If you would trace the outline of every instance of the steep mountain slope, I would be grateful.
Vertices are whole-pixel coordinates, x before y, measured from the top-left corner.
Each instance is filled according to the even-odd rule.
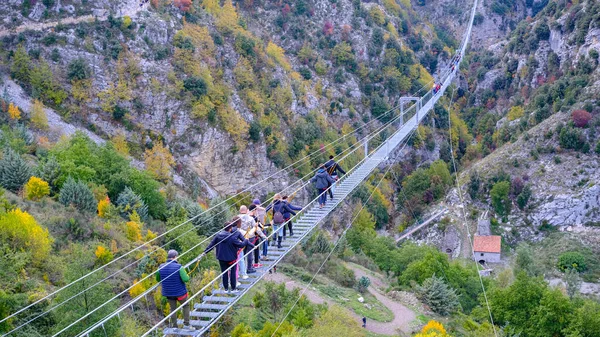
[[[33,5],[12,3],[3,4],[3,11],[14,13],[6,17],[5,26],[14,30],[3,33],[5,69],[32,95],[43,100],[70,121],[87,127],[107,139],[123,133],[131,146],[133,156],[139,158],[144,149],[157,141],[164,141],[176,156],[178,174],[189,177],[195,173],[208,184],[208,189],[230,194],[257,178],[267,177],[276,166],[282,167],[337,136],[341,130],[378,116],[396,103],[398,96],[431,86],[429,72],[417,62],[427,54],[427,68],[435,72],[438,56],[447,57],[451,52],[444,45],[455,46],[455,41],[447,35],[442,43],[425,23],[415,19],[410,3],[399,4],[387,1],[382,5],[355,1],[243,2],[234,7],[230,2],[202,1],[178,7],[164,1],[141,2],[125,1],[72,3],[37,2]],[[31,83],[28,73],[19,73],[13,62],[20,58],[25,66],[54,79],[46,84]],[[38,27],[34,20],[47,24],[58,23],[52,30],[28,31]],[[284,186],[289,177],[266,186],[265,191]],[[414,52],[407,48],[406,40],[420,38]],[[80,15],[94,15],[96,20],[79,20]]]

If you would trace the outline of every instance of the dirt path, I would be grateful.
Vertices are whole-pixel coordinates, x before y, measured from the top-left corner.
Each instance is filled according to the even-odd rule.
[[[411,310],[399,303],[388,298],[374,288],[384,289],[388,285],[379,277],[369,274],[363,270],[352,265],[347,265],[354,270],[357,277],[366,276],[371,278],[372,286],[368,288],[369,292],[394,313],[394,319],[390,322],[376,322],[371,320],[367,321],[367,330],[374,333],[386,335],[396,335],[398,328],[404,332],[410,332],[410,322],[416,318],[415,314]],[[264,279],[279,283],[285,283],[286,289],[291,290],[295,288],[305,289],[305,285],[300,283],[281,273],[267,275]],[[311,302],[319,304],[326,303],[329,305],[337,304],[332,300],[325,298],[315,290],[307,289],[304,294]],[[362,317],[358,315],[351,310],[348,310],[352,317],[362,326]]]
[[[55,21],[45,22],[37,22],[29,20],[21,25],[15,28],[9,30],[5,29],[0,29],[0,37],[17,34],[28,30],[41,31],[53,28],[60,24],[69,25],[85,22],[91,22],[97,19],[99,21],[105,21],[108,17],[108,10],[107,13],[97,16],[91,15],[87,15],[75,17],[69,17]],[[129,0],[122,6],[118,10],[113,16],[118,17],[128,16],[132,17],[137,15],[141,11],[147,9],[149,2],[140,6],[140,0]]]
[[[392,322],[387,323],[377,322],[367,322],[367,326],[370,331],[382,334],[394,334],[398,328],[404,332],[410,332],[410,324],[416,317],[414,312],[400,303],[392,300],[384,295],[383,293],[388,286],[388,283],[379,276],[372,272],[366,270],[353,264],[347,264],[348,267],[353,270],[357,278],[365,276],[371,280],[371,286],[368,287],[368,291],[380,301],[384,305],[390,309],[394,314],[394,318]]]

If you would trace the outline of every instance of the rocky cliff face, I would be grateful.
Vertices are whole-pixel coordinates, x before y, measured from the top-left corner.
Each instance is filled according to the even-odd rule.
[[[66,102],[56,109],[68,123],[83,126],[104,139],[124,133],[138,159],[145,148],[158,140],[164,141],[175,155],[179,169],[196,172],[210,191],[227,194],[267,177],[278,167],[283,167],[293,140],[292,133],[298,119],[311,113],[319,115],[322,133],[341,129],[344,123],[359,125],[370,118],[374,95],[382,98],[383,109],[395,103],[399,96],[416,90],[430,78],[425,68],[418,65],[418,59],[429,52],[429,44],[436,35],[428,29],[427,22],[417,19],[409,3],[341,1],[312,0],[286,4],[267,1],[237,3],[231,6],[212,1],[195,1],[190,9],[177,8],[168,1],[130,1],[63,1],[11,1],[1,4],[3,46],[12,53],[21,45],[37,63],[47,61],[57,82],[68,93]],[[89,66],[89,82],[72,80],[68,67],[79,60]],[[242,59],[251,61],[253,79],[242,86],[238,69]],[[193,76],[201,79],[205,86],[197,96],[190,95],[185,79]],[[289,174],[270,181],[262,187],[265,192],[293,182]],[[407,47],[408,36],[416,34],[425,38],[414,53]],[[50,119],[55,128],[62,128],[60,122]],[[434,55],[441,60],[449,54]],[[3,72],[10,71],[8,61]],[[72,97],[74,92],[80,93],[77,99]],[[254,133],[249,139],[248,127]]]

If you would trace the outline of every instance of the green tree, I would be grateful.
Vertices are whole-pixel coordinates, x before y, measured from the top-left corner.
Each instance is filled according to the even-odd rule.
[[[29,83],[31,68],[31,60],[28,54],[23,45],[19,45],[13,56],[10,71],[11,69],[11,76],[18,81],[22,83]]]
[[[76,181],[72,178],[68,178],[66,182],[60,190],[59,202],[66,206],[72,206],[82,211],[92,212],[96,211],[97,202],[92,192],[84,182]]]
[[[531,317],[531,321],[536,323],[530,327],[528,335],[537,337],[550,336],[561,336],[564,329],[568,326],[571,315],[573,309],[568,297],[563,294],[559,289],[547,289],[544,293],[540,301],[539,305],[536,309],[535,314]]]
[[[148,208],[146,204],[142,198],[138,195],[130,188],[126,187],[124,191],[120,193],[117,199],[116,204],[118,206],[121,213],[124,217],[128,217],[135,212],[139,215],[142,220],[147,219],[148,215]]]
[[[517,276],[515,282],[507,288],[496,288],[491,291],[488,296],[493,312],[494,320],[497,325],[504,326],[508,329],[523,332],[528,331],[537,324],[530,318],[535,315],[547,288],[545,281],[540,278],[534,278],[527,276],[524,272],[520,272]]]
[[[510,213],[511,201],[509,197],[510,187],[510,182],[506,181],[501,181],[494,184],[490,192],[491,199],[492,205],[497,213],[502,216],[506,216]]]
[[[2,157],[0,160],[0,185],[9,190],[15,192],[19,190],[32,175],[31,169],[18,153],[7,147],[4,152]]]
[[[446,316],[458,310],[460,305],[456,291],[453,289],[440,278],[434,276],[425,280],[422,285],[418,286],[416,290],[417,296],[435,312],[441,315]]]
[[[55,300],[57,304],[76,296],[69,301],[69,305],[61,306],[56,309],[54,317],[56,322],[51,328],[53,332],[46,335],[51,335],[61,330],[76,320],[96,309],[98,310],[76,325],[67,330],[64,334],[71,335],[75,335],[87,327],[89,327],[90,322],[96,322],[117,308],[119,304],[118,300],[114,300],[99,309],[98,308],[113,297],[113,287],[108,282],[99,282],[106,276],[103,271],[99,271],[85,278],[64,290],[59,293]],[[87,247],[77,244],[71,244],[64,253],[65,259],[65,279],[66,283],[73,281],[85,275],[94,268],[96,261],[95,251],[94,247]],[[108,335],[114,335],[118,322],[114,320],[108,322],[104,327]],[[100,283],[89,290],[83,291],[96,283]]]
[[[518,246],[516,250],[515,267],[515,272],[518,273],[522,271],[531,276],[537,276],[540,274],[540,270],[536,264],[532,249],[527,243],[523,243]]]
[[[565,331],[568,337],[595,337],[599,335],[600,329],[600,303],[592,300],[585,300],[582,306],[576,309],[573,314],[573,318],[569,326]]]
[[[60,87],[55,79],[49,66],[45,61],[41,61],[39,65],[33,68],[30,75],[30,83],[32,87],[34,97],[41,98],[45,101],[50,101],[59,106],[67,96],[67,94]]]

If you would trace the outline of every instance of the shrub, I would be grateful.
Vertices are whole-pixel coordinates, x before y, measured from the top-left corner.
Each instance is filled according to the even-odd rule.
[[[432,320],[430,320],[422,329],[419,333],[414,336],[415,337],[446,337],[448,336],[444,327],[442,324],[436,321]]]
[[[532,191],[531,192],[531,187],[528,185],[526,185],[521,192],[517,197],[517,202],[518,206],[521,210],[525,208],[531,197]]]
[[[331,54],[335,63],[338,65],[347,65],[354,61],[354,56],[351,45],[344,41],[336,45],[333,49]]]
[[[44,130],[48,129],[48,119],[46,113],[44,109],[43,103],[38,100],[34,100],[34,101],[31,113],[31,121],[35,127],[39,129]]]
[[[8,109],[8,114],[10,118],[11,119],[16,121],[20,120],[21,116],[21,112],[20,112],[19,108],[12,103],[10,103]]]
[[[135,242],[139,242],[142,240],[141,229],[141,225],[139,222],[135,221],[128,221],[126,224],[126,235],[128,239],[129,240]]]
[[[585,140],[583,135],[581,131],[567,126],[562,128],[559,134],[559,142],[561,147],[565,149],[581,150],[585,144]]]
[[[198,98],[206,94],[207,92],[207,85],[204,79],[200,77],[192,76],[189,77],[185,79],[184,80],[184,86],[185,90],[189,91],[194,97]]]
[[[73,178],[69,177],[65,183],[60,191],[59,202],[66,206],[70,205],[78,209],[78,210],[92,212],[96,209],[96,200],[92,192],[88,186],[83,182],[79,181],[75,181]]]
[[[31,176],[31,171],[26,162],[22,159],[20,155],[11,149],[6,149],[0,162],[0,185],[9,190],[14,192],[18,191]]]
[[[44,181],[44,180],[34,176],[32,176],[29,180],[25,186],[25,197],[30,200],[34,200],[35,201],[40,199],[45,196],[49,195],[50,190],[48,182]]]
[[[589,112],[585,110],[577,109],[572,112],[572,119],[574,123],[575,126],[581,128],[586,127],[589,122],[592,118],[592,116]]]
[[[127,216],[135,212],[139,215],[141,219],[146,219],[148,216],[148,208],[146,204],[141,197],[136,194],[131,188],[127,187],[120,193],[117,199],[117,204],[119,208],[122,215]]]
[[[358,280],[357,289],[360,293],[365,293],[371,282],[369,278],[365,276],[363,276]]]
[[[578,252],[563,252],[559,257],[557,266],[561,271],[565,272],[569,269],[574,269],[579,272],[583,272],[587,270],[587,266],[585,256]]]
[[[490,195],[492,200],[492,204],[496,212],[500,215],[504,216],[509,214],[510,210],[511,202],[509,198],[510,183],[506,181],[501,181],[495,184],[494,184],[490,192]]]
[[[22,251],[31,254],[32,260],[34,264],[39,264],[47,258],[51,249],[52,240],[47,230],[39,225],[32,215],[17,209],[8,212],[0,217],[0,242],[7,245],[14,251]]]
[[[110,211],[110,206],[111,206],[109,197],[107,195],[105,198],[100,200],[97,205],[97,209],[98,215],[99,217],[103,218],[107,217]]]
[[[79,80],[85,80],[91,76],[91,70],[85,59],[81,58],[78,58],[69,63],[67,73],[67,77],[71,82]]]
[[[434,275],[430,278],[426,279],[421,286],[417,286],[417,296],[435,312],[441,315],[445,316],[457,311],[460,305],[456,292],[440,278],[439,278]]]
[[[312,75],[310,71],[307,67],[301,67],[299,70],[299,72],[303,77],[306,80],[310,80],[312,77]]]
[[[114,257],[112,252],[100,244],[95,251],[96,259],[96,263],[99,265],[104,265],[108,263],[113,260]]]

